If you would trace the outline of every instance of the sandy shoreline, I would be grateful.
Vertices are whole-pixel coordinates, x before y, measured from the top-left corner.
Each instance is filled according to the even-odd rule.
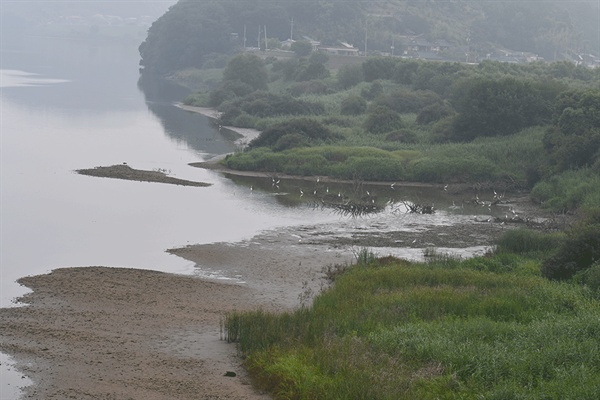
[[[136,269],[96,267],[62,268],[45,275],[21,278],[19,282],[33,290],[21,299],[26,307],[0,309],[0,350],[12,356],[21,372],[32,379],[35,384],[25,389],[23,398],[50,399],[78,398],[83,399],[111,398],[126,399],[262,399],[271,397],[255,392],[244,372],[234,344],[228,344],[222,340],[221,320],[228,312],[246,310],[288,310],[297,307],[301,300],[318,292],[325,285],[323,268],[328,265],[349,263],[352,258],[345,252],[325,246],[298,245],[294,236],[275,242],[267,235],[242,243],[218,243],[190,246],[168,251],[194,262],[202,268],[216,270],[225,267],[251,279],[231,283]],[[223,376],[228,371],[236,372],[236,377]]]
[[[226,129],[230,131],[234,132],[240,135],[240,139],[236,140],[235,144],[241,147],[247,146],[250,141],[259,136],[261,132],[255,129],[234,127],[235,126],[223,126],[218,129]],[[175,105],[180,108],[184,110],[204,115],[216,121],[219,119],[222,113],[214,109],[205,107],[191,106],[180,103],[176,103]]]
[[[239,285],[210,282],[193,277],[173,275],[145,270],[114,268],[88,267],[58,269],[47,275],[23,278],[19,281],[34,291],[23,298],[28,307],[0,309],[0,349],[14,357],[21,372],[31,378],[35,384],[25,389],[24,398],[49,399],[96,399],[100,398],[139,399],[268,399],[253,390],[241,367],[234,345],[221,340],[220,321],[228,311],[268,307],[258,300],[255,290]],[[228,371],[236,372],[236,377],[223,376]]]

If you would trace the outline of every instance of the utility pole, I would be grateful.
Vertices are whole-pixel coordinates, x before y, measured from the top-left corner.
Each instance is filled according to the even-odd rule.
[[[291,24],[290,37],[290,41],[293,41],[293,28],[294,24],[293,15],[291,18]]]
[[[243,33],[244,31],[243,38],[243,46],[245,51],[246,49],[246,26],[244,23],[244,29]]]
[[[365,21],[365,57],[367,57],[367,50],[368,32],[368,16]]]

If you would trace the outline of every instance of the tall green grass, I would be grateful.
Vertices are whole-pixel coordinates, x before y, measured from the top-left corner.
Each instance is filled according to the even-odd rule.
[[[532,129],[514,137],[491,138],[466,144],[436,144],[386,145],[384,138],[356,137],[356,129],[351,127],[339,128],[335,131],[345,138],[340,142],[352,144],[297,148],[276,153],[267,149],[256,149],[230,158],[225,162],[229,167],[237,169],[280,172],[295,175],[326,175],[343,179],[352,179],[356,178],[379,181],[413,181],[439,183],[458,182],[503,182],[514,187],[523,187],[528,185],[527,169],[529,165],[536,165],[542,162],[543,154],[541,140],[541,130]],[[273,118],[262,123],[275,124],[279,119]],[[341,154],[341,157],[327,157],[331,153]],[[370,146],[357,146],[361,143],[371,143]],[[327,118],[319,118],[323,123]],[[351,121],[357,122],[354,116]]]
[[[585,287],[544,280],[529,267],[519,267],[524,259],[505,257],[495,262],[513,266],[507,269],[491,271],[477,266],[489,264],[489,256],[461,262],[419,264],[387,258],[384,263],[376,259],[364,268],[352,268],[336,279],[335,285],[315,298],[311,307],[283,314],[272,314],[261,311],[229,314],[226,323],[229,339],[238,343],[255,384],[270,391],[279,399],[515,399],[591,399],[600,396],[600,304]]]
[[[531,198],[543,204],[547,208],[554,211],[570,211],[578,208],[589,209],[597,208],[600,203],[600,174],[595,170],[591,168],[586,168],[577,170],[571,170],[552,176],[541,181],[534,187],[531,193]]]

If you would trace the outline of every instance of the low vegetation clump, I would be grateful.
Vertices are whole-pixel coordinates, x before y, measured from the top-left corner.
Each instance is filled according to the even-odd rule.
[[[334,284],[315,298],[312,304],[289,313],[273,314],[261,311],[229,314],[225,323],[228,340],[238,343],[248,369],[256,385],[270,392],[278,399],[477,399],[597,398],[600,391],[600,271],[598,260],[581,274],[567,282],[548,281],[540,273],[540,256],[560,243],[569,243],[560,235],[545,235],[526,231],[515,231],[500,242],[497,253],[467,260],[433,257],[429,263],[414,263],[389,257],[377,259],[365,248],[357,256],[357,264],[336,276]]]

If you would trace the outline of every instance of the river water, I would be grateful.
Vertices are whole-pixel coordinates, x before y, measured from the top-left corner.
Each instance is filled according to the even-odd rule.
[[[194,273],[194,265],[164,251],[169,248],[195,243],[242,240],[264,229],[331,218],[327,213],[284,206],[271,196],[249,196],[250,191],[213,172],[187,166],[191,163],[236,150],[235,144],[212,127],[206,117],[181,110],[174,105],[186,92],[163,83],[151,85],[142,91],[138,84],[139,79],[137,44],[94,44],[50,37],[25,37],[17,44],[3,43],[2,49],[0,113],[1,127],[1,200],[0,307],[13,306],[15,298],[27,292],[15,282],[19,277],[44,273],[58,267],[95,265],[134,267],[178,273]],[[77,169],[120,164],[124,162],[136,169],[167,170],[175,177],[211,183],[210,187],[190,187],[89,177],[73,173]],[[2,398],[12,398],[11,387],[23,384],[22,378],[8,367],[6,356],[2,355],[0,369]]]
[[[168,83],[152,81],[139,83],[137,43],[89,43],[58,38],[30,36],[15,44],[3,43],[0,83],[1,182],[0,307],[16,306],[13,300],[27,291],[15,282],[19,277],[44,273],[58,267],[98,265],[143,268],[178,273],[197,273],[195,265],[165,252],[166,249],[199,243],[232,242],[251,237],[264,230],[310,224],[314,235],[333,231],[342,239],[371,232],[414,231],[425,225],[448,225],[479,215],[486,217],[488,210],[474,209],[467,212],[451,205],[453,201],[438,188],[435,193],[413,190],[410,195],[439,205],[448,210],[429,216],[396,218],[391,207],[379,216],[371,219],[352,220],[318,207],[305,207],[297,193],[304,186],[309,196],[307,183],[287,183],[288,196],[274,196],[275,188],[268,179],[228,178],[212,171],[190,167],[188,163],[206,160],[236,150],[234,139],[223,135],[211,125],[206,117],[179,109],[173,104],[186,94],[184,90]],[[125,163],[136,169],[165,170],[179,178],[212,183],[210,187],[200,188],[89,177],[73,173],[77,169]],[[12,398],[15,387],[27,383],[11,367],[6,356],[0,354],[1,398]],[[398,240],[398,245],[381,250],[405,256],[411,256]],[[376,188],[382,196],[392,196],[393,189]],[[341,187],[321,185],[320,190],[342,191]]]

